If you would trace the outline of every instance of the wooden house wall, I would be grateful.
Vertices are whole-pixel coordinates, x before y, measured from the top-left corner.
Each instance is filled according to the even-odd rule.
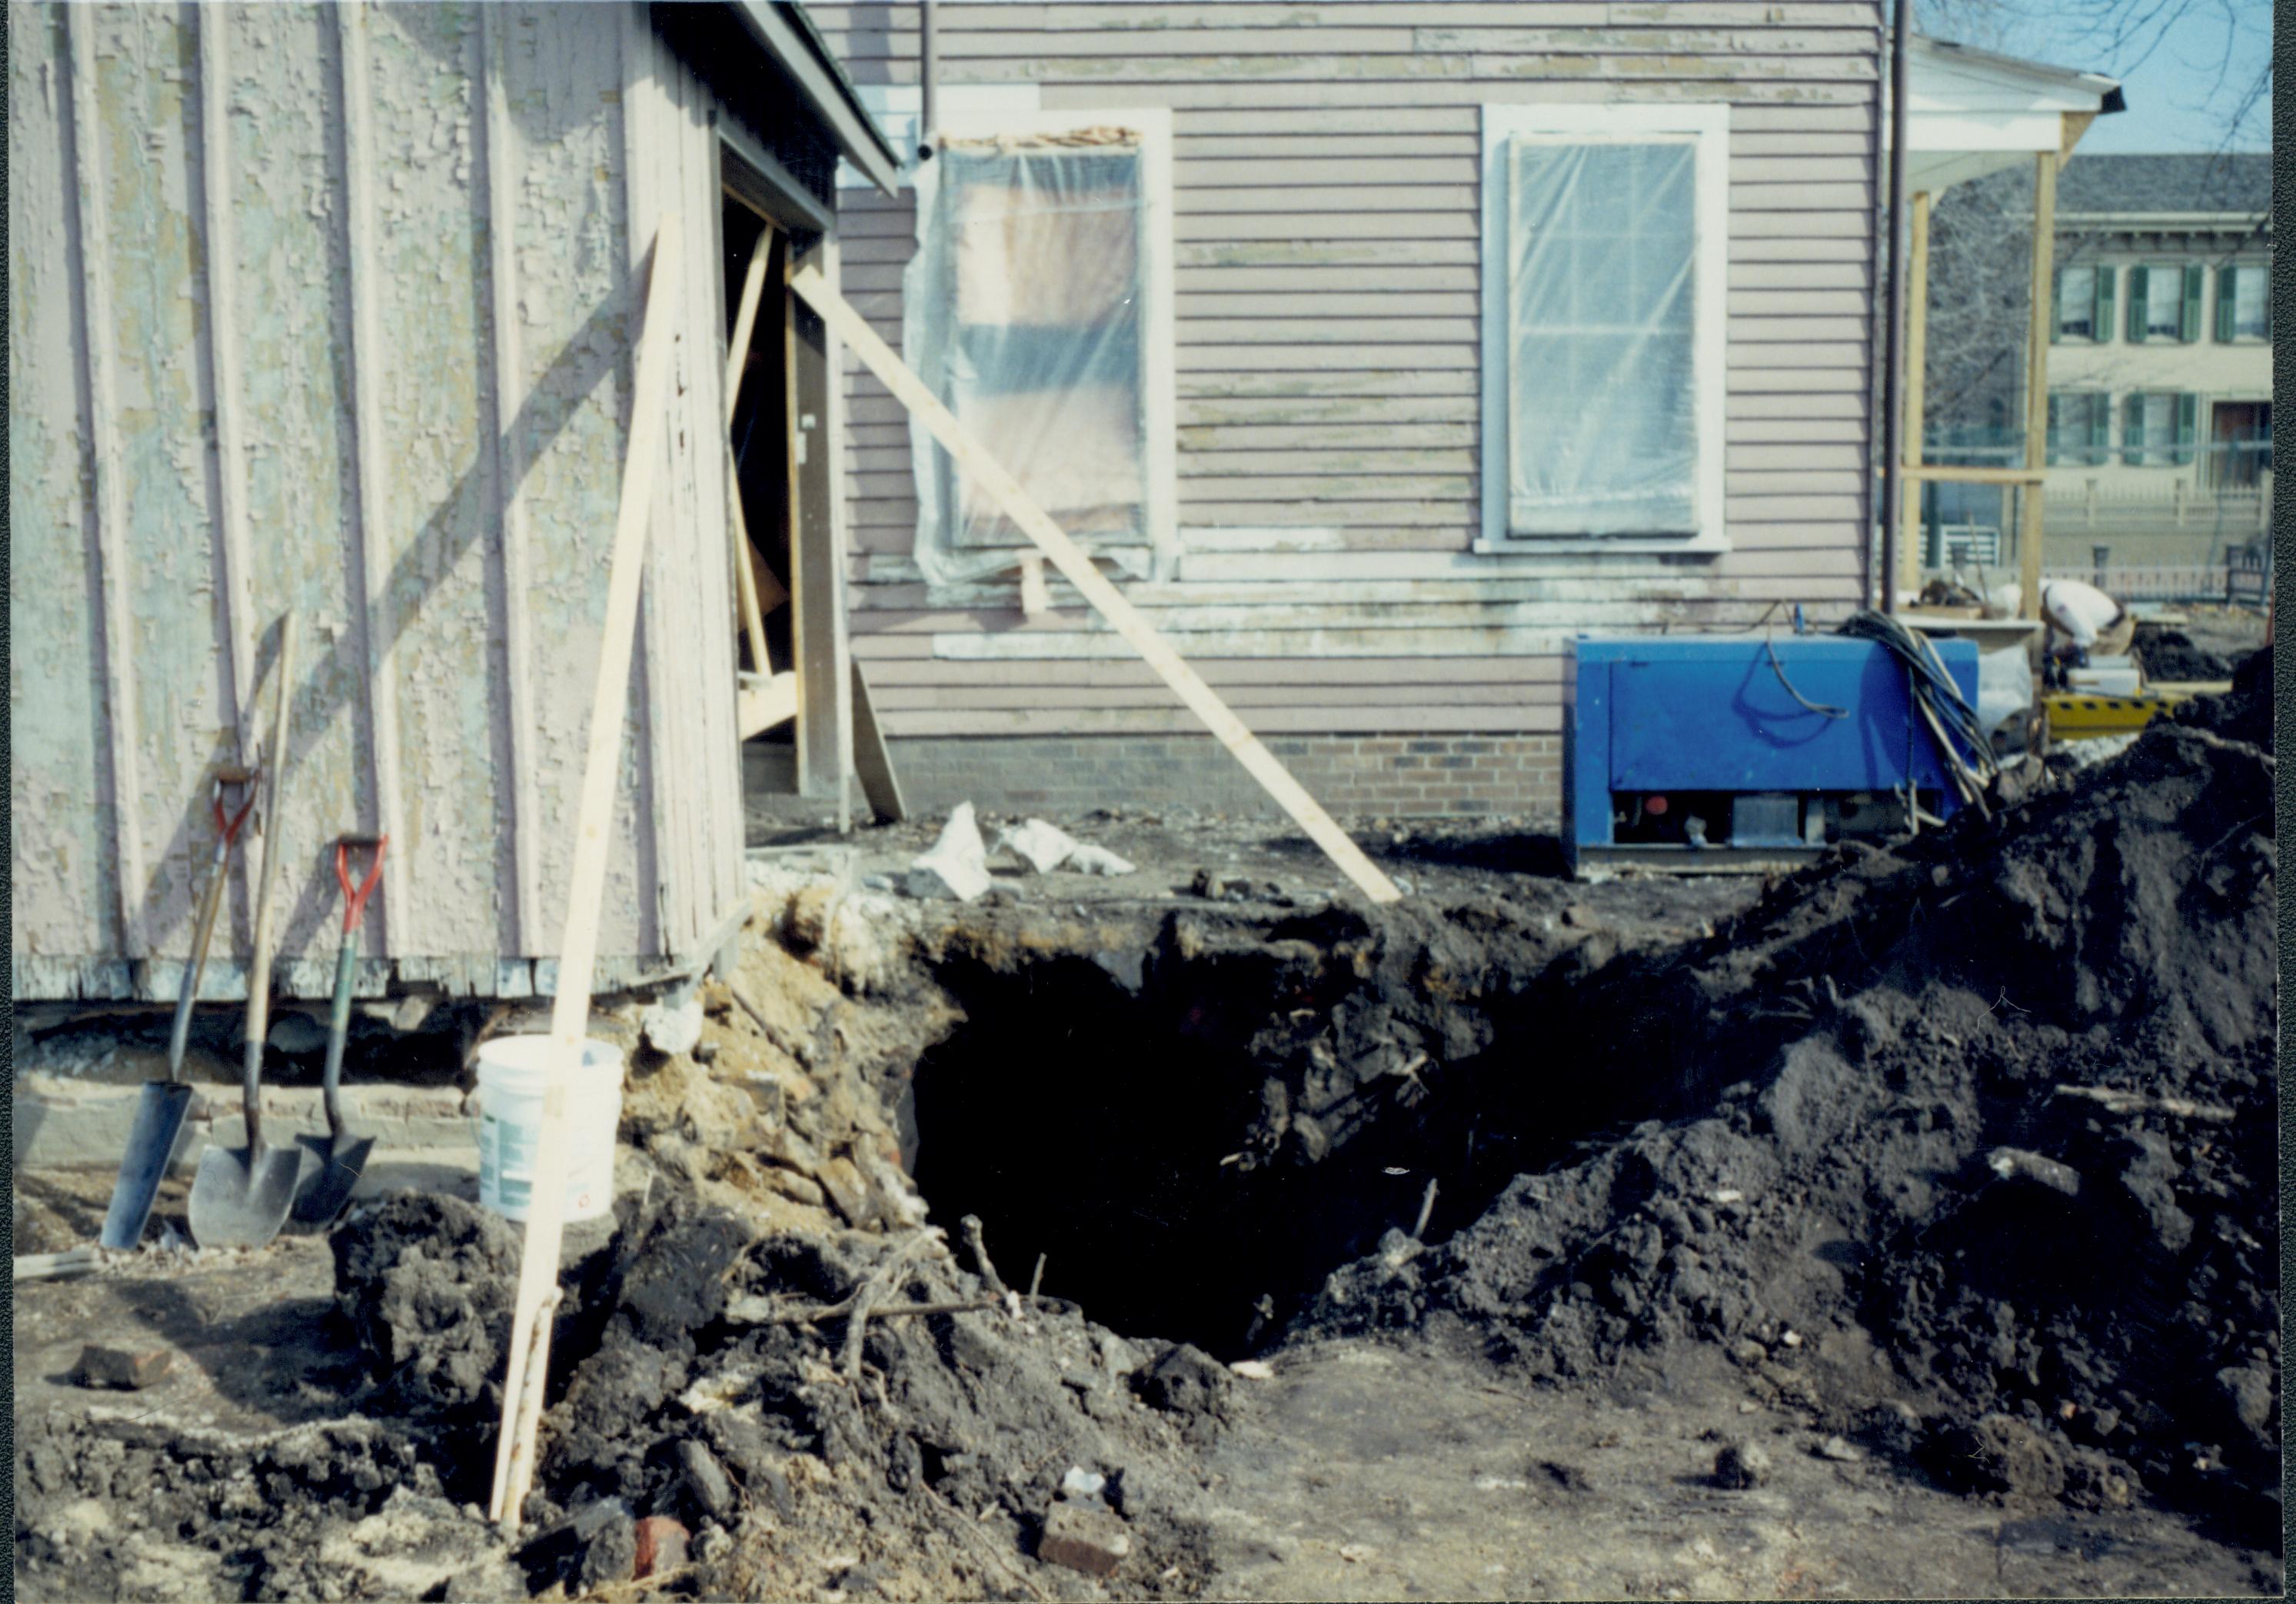
[[[1317,0],[1312,4],[945,3],[939,7],[942,83],[1033,85],[1045,109],[1173,108],[1180,577],[1127,590],[1262,732],[1556,732],[1562,644],[1578,630],[1742,626],[1775,603],[1807,602],[1821,616],[1857,604],[1866,548],[1880,13],[1864,0],[1602,4],[1569,0]],[[1730,119],[1726,517],[1731,549],[1723,556],[1479,554],[1479,108],[1483,102],[1726,102]],[[893,736],[1177,732],[1195,727],[1150,673],[1056,582],[1054,612],[1024,619],[1014,583],[927,593],[909,561],[916,514],[906,416],[873,379],[849,365],[854,648]],[[847,292],[898,348],[901,269],[914,250],[913,201],[848,189],[841,225]],[[918,7],[827,3],[808,8],[859,84],[917,82]]]
[[[366,924],[364,990],[399,978],[513,995],[552,985],[623,462],[643,266],[660,210],[677,207],[688,229],[669,440],[652,537],[600,948],[602,984],[634,978],[693,954],[738,904],[742,871],[723,450],[716,451],[724,342],[710,105],[633,4],[10,4],[10,408],[14,995],[173,997],[211,843],[209,775],[248,747],[282,610],[301,619],[282,824],[280,983],[291,994],[324,994],[340,927],[329,842],[347,830],[391,835],[381,895]],[[254,853],[235,868],[202,994],[243,996]]]

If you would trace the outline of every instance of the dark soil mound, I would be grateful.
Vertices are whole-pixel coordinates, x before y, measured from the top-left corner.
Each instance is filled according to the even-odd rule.
[[[610,1242],[570,1262],[569,1309],[555,1342],[544,1447],[520,1561],[537,1591],[561,1580],[577,1591],[628,1576],[638,1519],[668,1515],[695,1533],[703,1596],[764,1596],[819,1588],[808,1555],[864,1547],[857,1586],[935,1553],[934,1585],[1006,1591],[1071,1466],[1103,1477],[1133,1544],[1127,1584],[1142,1595],[1201,1585],[1205,1549],[1180,1443],[1200,1422],[1128,1382],[1160,1350],[1125,1342],[1054,1302],[873,1320],[861,1346],[858,1384],[842,1373],[845,1316],[799,1320],[804,1311],[840,1306],[866,1281],[883,1307],[984,1304],[984,1288],[930,1237],[767,1235],[670,1187],[662,1202],[624,1219]],[[354,1220],[335,1239],[339,1290],[391,1405],[408,1417],[430,1477],[455,1495],[483,1501],[492,1460],[518,1243],[508,1226],[452,1199],[404,1195]]]
[[[1555,1167],[1518,1177],[1478,1221],[1437,1248],[1403,1238],[1332,1276],[1296,1333],[1415,1326],[1468,1330],[1500,1359],[1556,1379],[1593,1375],[1678,1340],[1731,1340],[1750,1365],[1801,1362],[1805,1334],[1865,1332],[1894,1361],[1888,1387],[1819,1389],[1816,1404],[1954,1485],[2113,1504],[2144,1488],[2242,1518],[2247,1541],[2277,1543],[2279,1498],[2274,763],[2263,750],[2205,726],[2257,733],[2254,664],[2234,696],[2149,732],[2117,760],[2005,808],[1888,851],[1849,850],[1775,884],[1752,910],[1671,954],[1625,956],[1583,978],[1570,1061],[1521,1064],[1521,1074],[1629,1089],[1656,1117]]]
[[[2231,666],[2224,658],[2200,646],[2183,632],[2171,628],[2148,631],[2139,637],[2134,649],[2149,679],[2169,682],[2219,681],[2230,676]]]

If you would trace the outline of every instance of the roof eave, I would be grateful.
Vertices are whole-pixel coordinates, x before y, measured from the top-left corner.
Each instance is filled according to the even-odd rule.
[[[800,6],[791,0],[726,0],[751,37],[774,58],[829,131],[840,154],[889,197],[898,194],[899,162],[889,142],[862,103],[849,78]]]

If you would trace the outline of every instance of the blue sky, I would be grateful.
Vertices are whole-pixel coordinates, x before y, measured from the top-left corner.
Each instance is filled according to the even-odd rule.
[[[2088,19],[2105,7],[2103,0],[2052,5],[2046,0],[1950,0],[1944,5],[1923,4],[1923,24],[1941,36],[2063,67],[2102,72],[2121,78],[2129,109],[2094,123],[2079,145],[2087,153],[2144,153],[2269,149],[2269,102],[2258,106],[2235,132],[2227,129],[2234,110],[2272,50],[2270,0],[2171,0],[2160,10],[2168,24],[2120,45]],[[2150,8],[2134,0],[2120,11],[2138,12]]]

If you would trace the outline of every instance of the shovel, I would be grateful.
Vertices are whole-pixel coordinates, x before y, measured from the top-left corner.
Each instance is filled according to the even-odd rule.
[[[272,957],[270,915],[274,888],[283,846],[280,802],[286,743],[295,619],[291,613],[283,618],[275,700],[274,733],[266,765],[266,852],[256,900],[243,1077],[243,1104],[248,1145],[243,1150],[210,1146],[203,1154],[189,1198],[189,1221],[194,1240],[202,1248],[258,1248],[273,1240],[284,1224],[300,1179],[306,1155],[299,1147],[274,1148],[265,1141],[261,1127],[260,1073],[267,1028]]]
[[[343,937],[337,965],[323,1086],[329,1133],[324,1137],[306,1135],[299,1140],[316,1156],[317,1170],[293,1201],[293,1218],[302,1225],[330,1226],[349,1202],[376,1141],[373,1135],[356,1135],[348,1130],[340,1106],[340,1082],[348,1025],[358,932],[367,902],[378,884],[388,837],[348,834],[337,839],[335,861],[337,878],[344,894]],[[373,850],[372,865],[363,882],[354,890],[348,867],[350,852],[362,847]]]
[[[233,766],[219,771],[213,785],[212,806],[218,833],[210,874],[196,915],[190,957],[185,966],[168,1052],[168,1079],[144,1083],[100,1239],[102,1248],[116,1250],[134,1248],[140,1241],[164,1174],[193,1101],[193,1089],[180,1078],[194,1001],[225,887],[230,848],[254,803],[254,774]],[[222,796],[228,786],[241,787],[243,798],[236,813],[226,817]]]

